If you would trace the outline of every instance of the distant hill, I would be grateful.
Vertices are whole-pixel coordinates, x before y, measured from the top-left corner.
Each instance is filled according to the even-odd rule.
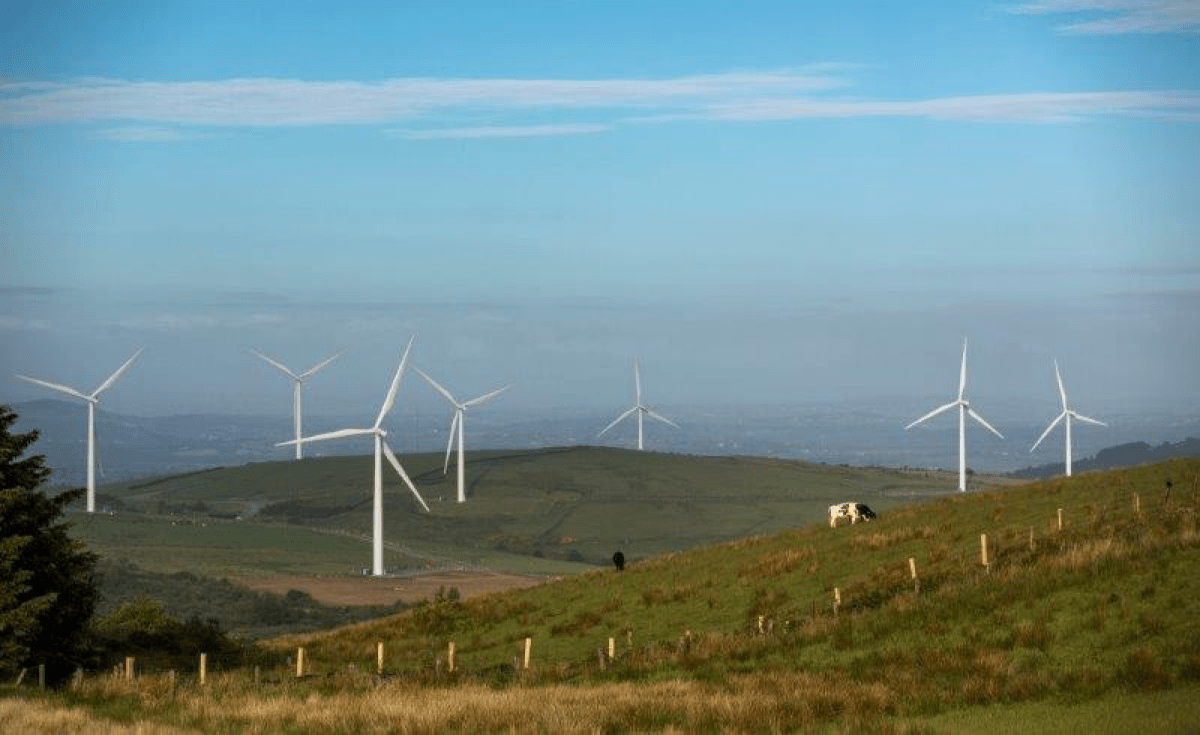
[[[1200,457],[1200,439],[1190,437],[1185,440],[1173,443],[1165,442],[1157,446],[1153,446],[1145,442],[1131,442],[1103,449],[1092,457],[1073,461],[1073,471],[1077,472],[1128,467],[1178,458],[1193,458]],[[1029,467],[1013,472],[1012,476],[1027,479],[1037,479],[1064,474],[1064,463],[1058,463]]]

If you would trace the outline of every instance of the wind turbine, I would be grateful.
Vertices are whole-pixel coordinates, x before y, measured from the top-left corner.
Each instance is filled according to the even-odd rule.
[[[340,352],[328,358],[302,373],[296,374],[280,362],[254,349],[249,351],[289,377],[294,381],[293,398],[293,416],[295,443],[295,459],[302,459],[302,408],[302,394],[304,382],[321,370],[334,360],[341,356]]]
[[[455,412],[449,429],[449,438],[444,466],[444,475],[448,470],[448,463],[457,432],[458,457],[457,480],[457,502],[461,503],[465,502],[464,470],[464,431],[465,417],[467,409],[485,403],[505,391],[512,386],[506,386],[461,403],[444,387],[439,384],[425,372],[414,366],[415,370],[434,388],[454,406]]]
[[[966,364],[967,342],[964,338],[958,395],[956,400],[937,408],[906,426],[905,431],[935,416],[953,408],[958,408],[959,418],[959,492],[966,492],[966,419],[968,415],[1003,440],[1003,435],[989,424],[985,419],[972,408],[964,396],[966,381]]]
[[[282,446],[298,443],[330,440],[353,436],[372,435],[374,439],[373,531],[373,576],[384,575],[383,562],[382,498],[382,459],[384,455],[427,512],[429,508],[402,467],[399,461],[384,439],[388,433],[381,426],[393,406],[415,335],[408,342],[375,422],[371,428],[348,428],[276,444]]]
[[[1049,435],[1056,425],[1065,420],[1065,472],[1068,477],[1072,475],[1072,445],[1071,422],[1073,418],[1080,421],[1101,426],[1108,426],[1102,422],[1082,415],[1069,408],[1067,398],[1056,358],[1054,362],[1055,374],[1062,403],[1062,411],[1049,425],[1031,448],[1030,452],[1034,451],[1041,442]]]
[[[94,513],[95,509],[95,408],[99,401],[99,395],[114,385],[142,352],[144,348],[139,348],[128,360],[89,394],[85,394],[71,387],[20,375],[16,377],[66,395],[82,399],[87,402],[88,410],[87,451],[87,513]]]
[[[640,369],[636,359],[634,363],[635,381],[635,405],[623,413],[601,431],[597,436],[601,436],[630,415],[636,414],[638,431],[638,449],[643,451],[643,417],[647,415],[651,417],[676,428],[680,428],[677,424],[647,407],[642,403],[642,390],[640,378]]]

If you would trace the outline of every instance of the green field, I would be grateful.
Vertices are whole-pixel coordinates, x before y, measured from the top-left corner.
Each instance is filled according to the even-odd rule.
[[[467,465],[468,503],[454,503],[454,478],[442,476],[442,455],[415,455],[402,459],[433,511],[426,514],[388,467],[384,487],[385,567],[405,573],[431,567],[464,566],[531,574],[558,575],[607,564],[617,548],[634,560],[822,521],[830,504],[857,499],[880,511],[954,492],[953,478],[946,473],[832,466],[759,458],[682,456],[613,449],[582,447],[521,452],[478,452]],[[114,507],[114,515],[75,516],[77,534],[106,557],[127,559],[148,569],[226,576],[259,576],[276,573],[358,574],[369,561],[371,458],[363,456],[262,463],[104,486],[100,504]],[[1012,481],[978,476],[979,487],[995,488]]]
[[[210,731],[435,732],[918,732],[1195,732],[1200,703],[1200,460],[1184,460],[902,504],[906,494],[921,498],[920,476],[751,460],[700,460],[654,456],[613,463],[608,477],[654,468],[669,479],[673,463],[698,462],[693,476],[713,476],[713,508],[730,507],[729,494],[719,494],[721,465],[758,468],[767,505],[795,477],[810,476],[815,494],[863,490],[864,477],[888,483],[873,495],[855,493],[883,511],[876,522],[833,529],[820,517],[777,531],[640,559],[623,572],[601,567],[526,589],[459,600],[445,595],[399,614],[340,629],[274,639],[265,643],[281,657],[306,649],[304,678],[283,662],[259,675],[229,670],[205,688],[157,674],[129,683],[100,676],[46,700],[50,710],[19,706],[12,716],[36,729],[68,706],[85,707],[91,730],[110,719]],[[564,459],[593,468],[619,453],[573,449],[503,473],[551,475],[550,463]],[[580,514],[618,505],[602,491],[583,493],[558,526]],[[690,537],[715,533],[716,511],[703,515],[707,526]],[[796,501],[813,513],[829,496]],[[377,645],[386,651],[382,678],[375,673]],[[529,668],[520,661],[527,638],[531,643]],[[681,477],[658,481],[652,488],[678,486]],[[737,522],[770,525],[745,512]],[[455,670],[449,670],[449,643],[455,643]]]

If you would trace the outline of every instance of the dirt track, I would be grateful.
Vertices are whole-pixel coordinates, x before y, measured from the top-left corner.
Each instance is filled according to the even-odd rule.
[[[462,598],[497,591],[531,586],[541,583],[542,579],[517,575],[485,572],[461,572],[449,571],[410,577],[381,578],[369,577],[335,577],[291,576],[245,579],[239,581],[252,588],[283,594],[291,590],[299,590],[309,594],[318,601],[330,605],[390,605],[399,600],[414,602],[434,596],[440,587],[457,588]]]

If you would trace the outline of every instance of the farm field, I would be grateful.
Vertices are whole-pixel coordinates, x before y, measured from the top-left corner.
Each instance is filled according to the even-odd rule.
[[[601,568],[524,589],[460,599],[441,595],[406,612],[332,631],[281,637],[264,643],[281,658],[256,687],[247,671],[225,670],[200,689],[192,676],[168,686],[166,676],[149,673],[139,679],[87,678],[72,690],[44,697],[51,707],[84,707],[92,718],[207,731],[438,732],[444,731],[585,732],[600,731],[1029,732],[1100,730],[1107,732],[1194,732],[1200,679],[1200,538],[1196,509],[1200,461],[1183,460],[1125,470],[1050,480],[997,491],[956,495],[889,509],[874,523],[830,529],[823,521],[636,561],[624,572]],[[304,676],[297,679],[293,660],[304,649]],[[376,673],[378,644],[385,649],[382,676]],[[529,668],[521,659],[529,639]],[[448,644],[456,644],[453,671]]]
[[[953,475],[946,473],[819,465],[787,460],[672,455],[603,448],[577,447],[520,452],[477,452],[467,464],[468,503],[454,503],[453,480],[442,475],[442,454],[414,455],[402,459],[433,512],[425,514],[394,474],[384,476],[385,568],[401,574],[452,568],[479,569],[526,575],[555,576],[607,565],[617,548],[633,560],[752,535],[774,532],[823,519],[830,504],[855,499],[881,510],[954,492]],[[115,514],[75,517],[77,534],[103,554],[162,572],[184,571],[229,577],[312,574],[359,574],[370,558],[370,457],[332,457],[256,464],[104,486],[100,494]],[[1000,487],[1012,482],[1001,478],[976,477],[980,487]]]

